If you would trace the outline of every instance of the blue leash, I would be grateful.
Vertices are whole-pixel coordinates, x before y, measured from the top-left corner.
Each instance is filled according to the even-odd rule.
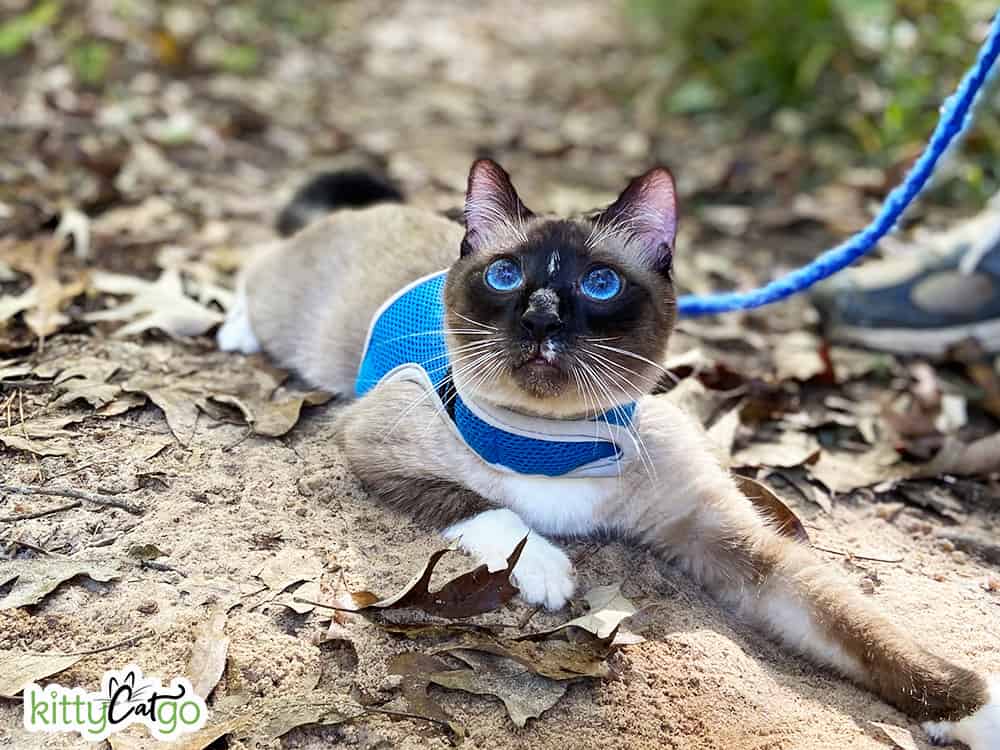
[[[963,78],[956,91],[942,106],[940,119],[926,148],[907,174],[903,182],[891,191],[875,219],[864,229],[846,241],[822,254],[807,265],[752,291],[709,294],[704,296],[686,295],[678,300],[679,313],[684,316],[696,316],[756,308],[787,298],[834,274],[869,252],[891,230],[916,197],[922,192],[941,158],[955,139],[968,127],[973,119],[971,115],[976,98],[986,82],[1000,53],[1000,12],[994,18],[990,33],[979,52],[976,62]]]

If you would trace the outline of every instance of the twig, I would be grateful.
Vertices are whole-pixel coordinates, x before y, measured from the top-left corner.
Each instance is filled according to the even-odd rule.
[[[125,501],[119,500],[109,496],[77,490],[70,488],[57,488],[35,487],[7,484],[0,484],[0,492],[5,492],[15,494],[65,497],[89,502],[97,505],[115,507],[135,515],[139,515],[143,513],[142,509]]]
[[[73,509],[81,506],[82,502],[78,500],[77,501],[61,506],[31,513],[19,514],[0,517],[0,523],[12,523],[20,521],[39,518],[61,512]]]
[[[324,603],[292,595],[292,601],[296,603],[300,603],[340,612],[364,614],[355,608],[342,607]]]
[[[528,611],[518,622],[518,628],[523,630],[529,623],[532,618],[541,610],[541,606],[536,606]]]
[[[255,434],[252,423],[246,426],[246,430],[242,436],[233,443],[222,447],[221,452],[228,452],[233,450],[239,446]]]
[[[10,540],[13,544],[48,556],[62,558],[66,556],[56,552],[51,551],[37,545],[15,538]]]
[[[850,557],[854,559],[871,562],[895,564],[901,563],[904,559],[903,557],[894,558],[890,559],[859,555],[851,552],[840,551],[823,547],[812,543],[811,547],[815,550],[840,556]]]
[[[373,707],[365,706],[361,706],[367,712],[378,713],[399,718],[407,718],[425,721],[438,725],[447,729],[452,730],[449,722],[431,717],[413,713]]]
[[[105,646],[89,650],[73,652],[46,652],[46,655],[71,656],[80,656],[91,655],[105,652],[119,648],[131,645],[151,635],[153,631],[147,631],[130,637],[118,642]]]
[[[139,567],[165,572],[174,572],[184,577],[188,577],[187,574],[171,565],[150,560],[142,560]]]
[[[96,462],[88,462],[63,472],[49,476],[46,481],[49,481],[73,474],[77,473],[83,470],[94,466]],[[117,459],[105,462],[97,465],[103,465],[106,463],[112,463],[118,460]]]
[[[343,705],[347,704],[354,708],[358,709],[363,713],[350,717],[344,717],[347,721],[358,717],[366,713],[377,713],[400,718],[416,719],[439,725],[450,730],[450,723],[441,719],[414,713],[371,706],[367,706],[350,700],[333,698],[333,700],[314,703],[310,702],[295,702],[289,705],[294,706],[322,706],[320,707]]]

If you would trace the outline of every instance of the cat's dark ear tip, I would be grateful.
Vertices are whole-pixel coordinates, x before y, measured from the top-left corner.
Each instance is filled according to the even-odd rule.
[[[485,157],[475,159],[470,167],[468,180],[470,185],[476,180],[481,178],[488,179],[494,183],[502,181],[509,181],[509,175],[503,167],[493,159]]]
[[[645,183],[650,183],[657,184],[665,188],[669,187],[676,194],[676,183],[672,171],[664,165],[655,165],[635,179]]]
[[[668,208],[671,214],[675,232],[679,216],[677,188],[673,174],[669,168],[661,164],[654,166],[638,177],[633,180],[633,184],[640,186],[644,192],[654,195],[654,201]],[[673,236],[667,246],[673,249]]]

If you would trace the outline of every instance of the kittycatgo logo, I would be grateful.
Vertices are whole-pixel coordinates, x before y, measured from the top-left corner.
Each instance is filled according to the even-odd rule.
[[[25,729],[30,732],[54,732],[77,731],[83,739],[96,742],[134,723],[143,723],[156,740],[168,741],[201,728],[206,722],[208,711],[204,700],[195,693],[187,678],[175,678],[167,688],[155,677],[145,677],[139,667],[131,664],[122,670],[105,672],[99,692],[88,693],[79,688],[67,688],[53,683],[45,687],[32,683],[24,688],[23,719]]]

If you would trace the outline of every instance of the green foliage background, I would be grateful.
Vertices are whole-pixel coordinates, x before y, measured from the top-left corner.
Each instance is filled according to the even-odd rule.
[[[691,114],[741,111],[752,125],[765,128],[775,113],[792,111],[800,116],[805,130],[819,136],[845,136],[866,153],[892,164],[925,140],[937,119],[937,108],[972,61],[997,4],[975,0],[631,0],[631,11],[637,23],[657,29],[651,41],[661,50],[674,83],[663,105],[671,112]],[[1000,128],[991,112],[985,111],[977,124],[979,147],[995,153],[1000,142]]]

